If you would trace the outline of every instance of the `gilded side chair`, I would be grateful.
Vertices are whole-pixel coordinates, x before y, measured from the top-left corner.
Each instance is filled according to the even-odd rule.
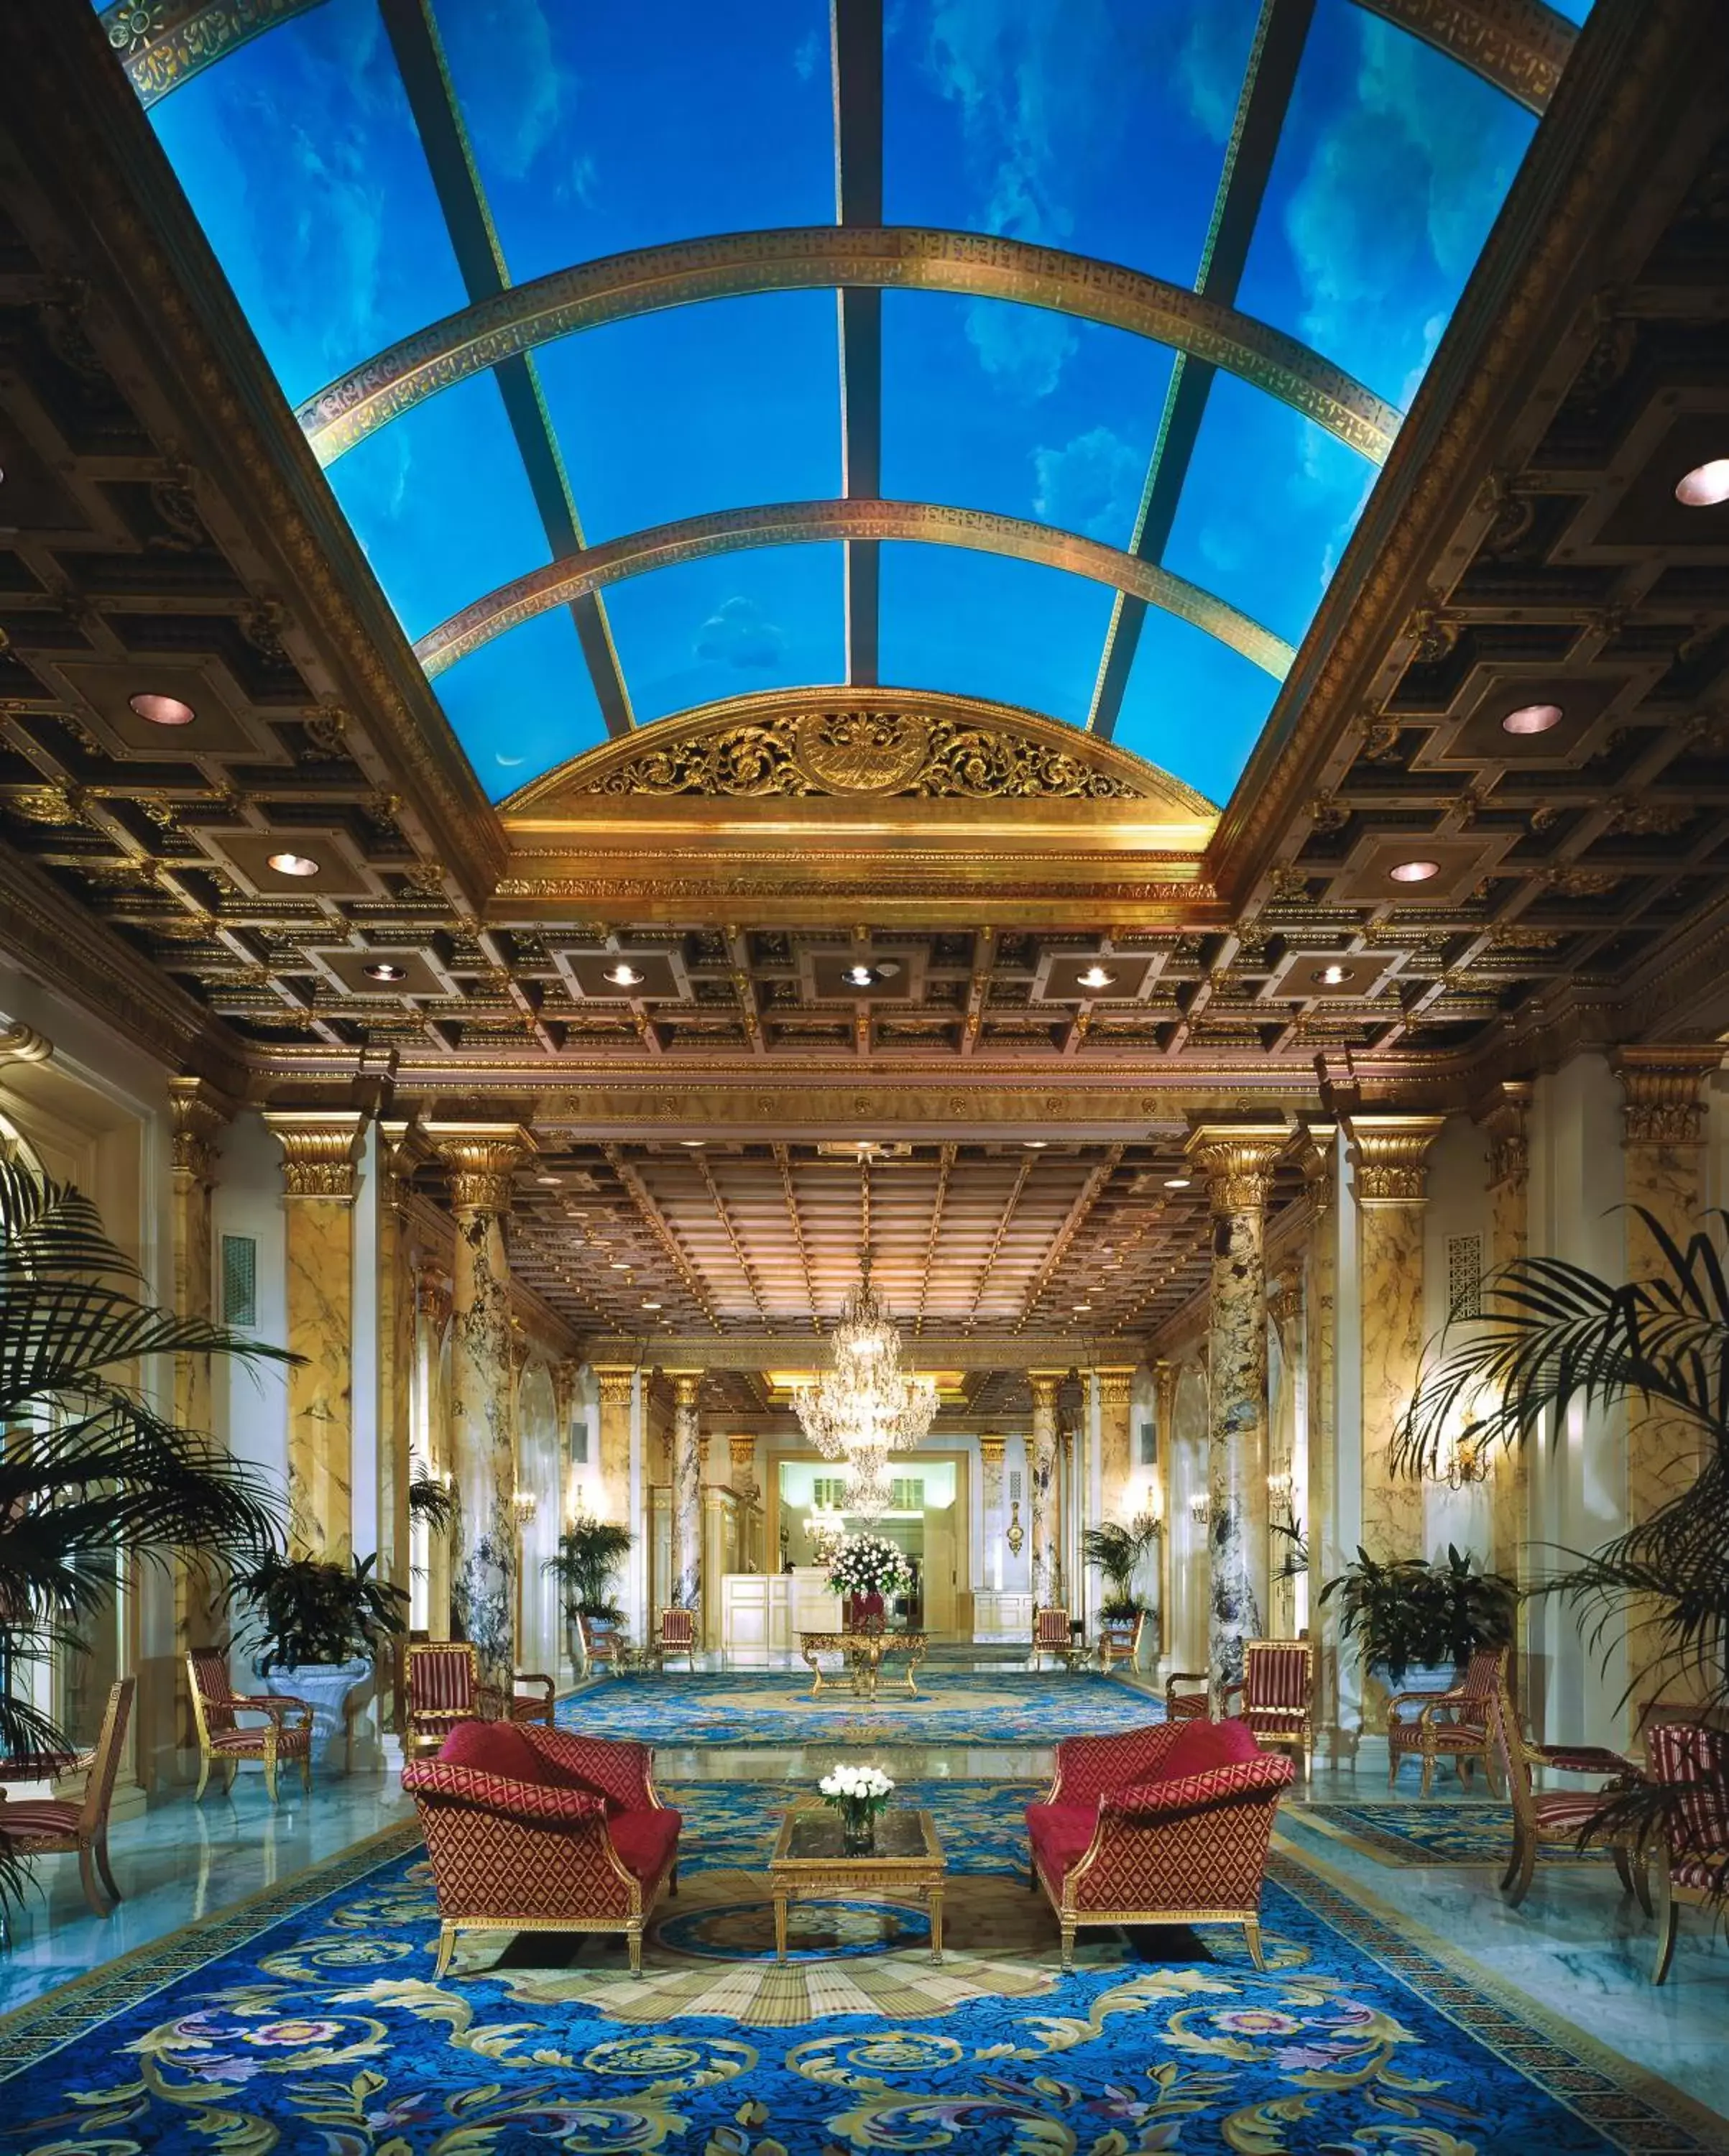
[[[1388,1787],[1393,1787],[1404,1759],[1415,1756],[1421,1761],[1420,1797],[1428,1797],[1436,1763],[1450,1758],[1460,1783],[1467,1783],[1474,1763],[1480,1762],[1492,1789],[1497,1783],[1495,1704],[1506,1687],[1508,1649],[1480,1649],[1472,1654],[1460,1683],[1441,1693],[1401,1692],[1388,1702]]]
[[[1083,1650],[1072,1630],[1069,1612],[1065,1607],[1052,1606],[1034,1609],[1031,1664],[1034,1670],[1039,1669],[1047,1656],[1059,1661],[1071,1671]]]
[[[694,1672],[696,1643],[696,1613],[686,1608],[668,1607],[658,1611],[654,1655],[657,1665],[663,1671],[668,1656],[684,1656]]]
[[[1528,1892],[1541,1846],[1603,1846],[1608,1850],[1624,1892],[1634,1894],[1648,1915],[1653,1906],[1642,1853],[1635,1848],[1635,1832],[1595,1824],[1614,1794],[1614,1782],[1629,1783],[1637,1778],[1637,1769],[1620,1755],[1593,1747],[1540,1747],[1524,1739],[1508,1689],[1503,1685],[1496,1695],[1492,1718],[1496,1748],[1512,1810],[1513,1845],[1500,1890],[1511,1907],[1520,1906]],[[1609,1784],[1589,1790],[1537,1790],[1532,1779],[1534,1767],[1610,1777]]]
[[[516,1672],[515,1682],[536,1686],[535,1694],[508,1697],[481,1679],[478,1650],[470,1641],[413,1641],[408,1648],[404,1716],[406,1747],[437,1748],[456,1724],[469,1721],[536,1722],[549,1728],[554,1726],[554,1682],[542,1673]]]
[[[1729,1732],[1700,1723],[1666,1719],[1647,1727],[1646,1747],[1651,1777],[1675,1793],[1664,1822],[1662,1838],[1655,1852],[1657,1943],[1651,1980],[1662,1984],[1670,1969],[1681,1906],[1720,1907],[1729,1888]]]
[[[214,1649],[189,1650],[186,1658],[200,1755],[200,1773],[194,1801],[203,1800],[213,1762],[222,1763],[225,1793],[231,1791],[239,1763],[250,1760],[262,1763],[269,1799],[277,1801],[277,1765],[285,1759],[298,1760],[304,1791],[310,1788],[312,1709],[309,1702],[290,1697],[239,1695],[233,1691],[226,1653]],[[241,1715],[263,1718],[263,1726],[241,1727]]]
[[[107,1917],[122,1897],[110,1866],[107,1850],[107,1830],[114,1784],[123,1751],[136,1680],[128,1676],[111,1686],[96,1744],[69,1763],[67,1771],[85,1770],[87,1778],[82,1799],[30,1799],[8,1803],[0,1792],[0,1830],[13,1853],[27,1856],[59,1852],[77,1854],[85,1898],[95,1916]]]

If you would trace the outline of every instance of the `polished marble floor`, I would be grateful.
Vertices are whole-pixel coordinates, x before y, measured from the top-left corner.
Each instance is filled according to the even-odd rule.
[[[1395,1866],[1303,1825],[1301,1800],[1281,1813],[1280,1832],[1289,1848],[1357,1899],[1439,1938],[1458,1956],[1583,2027],[1593,2037],[1724,2115],[1729,2140],[1729,1944],[1696,1912],[1684,1912],[1680,1943],[1669,1982],[1659,1990],[1648,1981],[1653,1929],[1605,1866],[1541,1867],[1526,1902],[1516,1912],[1501,1903],[1490,1870],[1458,1866]],[[201,1808],[179,1795],[114,1827],[110,1854],[126,1900],[109,1920],[95,1920],[85,1908],[73,1858],[46,1858],[37,1867],[40,1889],[13,1920],[9,1950],[0,1959],[0,2010],[19,2005],[100,1964],[240,1900],[412,1815],[392,1775],[352,1776],[271,1808],[258,1778],[243,1775],[231,1799],[212,1792]],[[711,1779],[808,1784],[839,1754],[834,1745],[661,1747],[656,1768],[666,1780]],[[1050,1752],[1043,1747],[925,1744],[873,1746],[870,1755],[897,1779],[1040,1779],[1050,1771]],[[1317,1801],[1364,1802],[1385,1797],[1384,1765],[1367,1755],[1361,1768],[1317,1767],[1311,1794]]]

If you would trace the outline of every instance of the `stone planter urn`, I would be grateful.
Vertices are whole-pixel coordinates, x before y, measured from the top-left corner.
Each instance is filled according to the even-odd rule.
[[[336,1665],[311,1664],[273,1669],[263,1680],[265,1691],[272,1696],[296,1697],[305,1701],[313,1710],[312,1759],[315,1778],[347,1774],[350,1767],[348,1702],[351,1693],[373,1676],[372,1661],[362,1658]]]
[[[1395,1681],[1385,1664],[1371,1664],[1368,1674],[1383,1686],[1389,1697],[1403,1693],[1438,1694],[1452,1689],[1459,1679],[1455,1666],[1408,1666],[1401,1679]]]

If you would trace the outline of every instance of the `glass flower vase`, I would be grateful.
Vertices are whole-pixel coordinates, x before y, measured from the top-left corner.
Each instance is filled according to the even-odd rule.
[[[875,1847],[875,1807],[865,1801],[840,1805],[843,1850],[848,1855],[869,1854]]]

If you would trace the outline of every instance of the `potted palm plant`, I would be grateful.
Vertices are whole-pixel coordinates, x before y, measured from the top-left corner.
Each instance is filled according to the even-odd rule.
[[[559,1584],[567,1630],[567,1645],[572,1666],[580,1671],[587,1666],[589,1645],[617,1637],[624,1614],[611,1597],[612,1575],[635,1543],[635,1535],[622,1526],[578,1515],[560,1537],[556,1553],[544,1561],[543,1571]]]
[[[310,1556],[290,1557],[273,1550],[255,1565],[231,1578],[224,1593],[227,1604],[245,1606],[247,1628],[255,1645],[254,1666],[269,1693],[305,1700],[312,1708],[316,1761],[324,1773],[346,1771],[350,1697],[372,1678],[380,1644],[404,1630],[408,1595],[402,1589],[372,1578],[376,1553],[348,1563]]]
[[[1082,1557],[1103,1573],[1111,1590],[1100,1608],[1101,1627],[1118,1652],[1126,1652],[1132,1644],[1138,1621],[1150,1606],[1134,1592],[1134,1577],[1142,1561],[1157,1548],[1161,1532],[1160,1522],[1151,1514],[1142,1514],[1130,1525],[1111,1521],[1085,1530],[1081,1537]]]
[[[1357,1640],[1365,1666],[1389,1691],[1439,1691],[1449,1689],[1474,1650],[1506,1645],[1512,1638],[1518,1592],[1511,1581],[1481,1570],[1472,1556],[1449,1543],[1444,1564],[1432,1564],[1420,1557],[1380,1563],[1359,1545],[1355,1563],[1323,1586],[1321,1604],[1337,1600],[1342,1637]]]
[[[95,1206],[76,1187],[36,1173],[19,1158],[0,1155],[0,1425],[8,1434],[0,1461],[0,1665],[8,1670],[74,1642],[112,1586],[115,1552],[203,1568],[218,1561],[252,1563],[280,1534],[280,1504],[254,1471],[233,1459],[207,1435],[179,1425],[138,1381],[156,1357],[187,1353],[252,1363],[296,1360],[285,1351],[143,1300],[139,1271],[105,1233]],[[8,1756],[65,1756],[77,1748],[53,1718],[7,1688],[0,1690],[0,1748]],[[0,1904],[18,1897],[24,1875],[0,1836]]]

